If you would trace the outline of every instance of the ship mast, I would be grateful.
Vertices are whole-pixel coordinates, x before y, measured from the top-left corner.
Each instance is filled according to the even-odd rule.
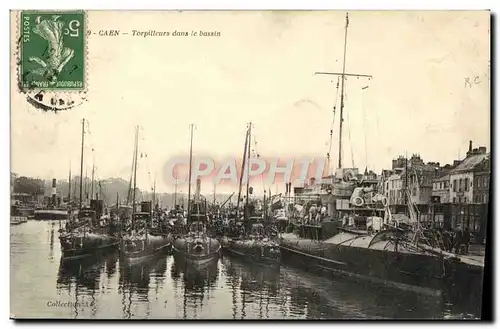
[[[339,76],[341,80],[340,110],[339,136],[338,163],[338,169],[342,168],[342,145],[343,123],[344,97],[345,81],[347,76],[360,78],[361,77],[371,79],[372,77],[371,75],[359,74],[354,74],[346,73],[346,58],[347,36],[349,21],[348,13],[346,13],[346,18],[344,38],[343,60],[342,73],[334,72],[315,72],[315,75],[332,75]]]
[[[126,204],[128,207],[131,198],[132,196],[132,187],[134,171],[135,158],[136,148],[137,147],[134,140],[134,144],[133,159],[131,169],[131,173],[130,177],[128,190]]]
[[[85,176],[84,180],[85,184],[85,188],[84,192],[86,204],[88,201],[88,169],[86,164],[85,169]]]
[[[80,198],[79,207],[80,211],[82,209],[83,197],[83,171],[84,151],[84,147],[85,123],[85,119],[83,119],[82,122],[82,128],[81,147],[81,159],[80,178]]]
[[[95,164],[95,154],[94,157],[92,168],[92,172],[91,176],[92,174],[91,181],[91,190],[90,197],[91,195],[90,199],[92,199],[94,196],[94,180]]]
[[[190,148],[189,161],[188,188],[188,218],[189,220],[191,209],[191,189],[192,169],[192,154],[193,136],[194,124],[190,124]]]
[[[250,162],[251,142],[251,130],[252,124],[250,121],[248,131],[248,143],[247,148],[248,146],[247,153],[247,174],[246,195],[246,203],[245,207],[246,209],[244,213],[247,217],[249,215],[248,213],[249,195],[249,191],[250,185],[249,181],[250,167]]]
[[[71,204],[71,177],[72,179],[71,174],[71,160],[70,162],[69,174],[69,178],[68,195],[68,204]]]
[[[138,143],[138,134],[139,128],[140,127],[136,126],[135,145],[134,164],[133,183],[133,188],[132,195],[133,193],[132,208],[132,219],[134,222],[134,219],[136,211],[136,183],[137,163]]]
[[[338,165],[338,169],[342,168],[342,136],[343,120],[344,98],[345,79],[346,59],[347,36],[348,26],[349,22],[348,18],[348,14],[346,14],[346,19],[345,32],[344,41],[343,64],[341,83],[340,107],[340,112],[339,135],[339,146]]]
[[[216,184],[214,179],[214,183],[213,198],[213,207],[215,210],[216,198]]]
[[[176,209],[177,201],[177,176],[175,179],[174,194],[174,209]]]
[[[152,199],[153,203],[152,207],[154,210],[156,203],[156,177],[153,184],[153,197]]]
[[[408,189],[409,191],[408,184],[408,178],[409,180],[408,173],[408,156],[406,152],[405,157],[405,173],[404,196],[404,201],[405,205],[408,205]],[[407,208],[405,208],[405,214],[408,215]]]
[[[239,214],[239,208],[241,196],[242,187],[244,170],[247,156],[248,144],[249,134],[247,129],[245,140],[244,152],[243,155],[241,173],[239,183],[239,188],[237,201],[236,214],[236,220],[238,220]]]

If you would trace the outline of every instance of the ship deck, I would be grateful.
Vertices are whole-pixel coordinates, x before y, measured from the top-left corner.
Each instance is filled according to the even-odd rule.
[[[476,255],[460,255],[459,257],[461,261],[469,265],[477,266],[479,267],[483,267],[483,269],[485,264],[484,260],[484,256]]]
[[[476,246],[471,246],[469,252],[470,250],[470,253],[466,255],[455,255],[464,263],[472,266],[483,267],[483,269],[485,264],[484,257],[484,250],[474,250]],[[285,233],[281,235],[281,236],[289,241],[298,241],[302,239],[292,233]]]

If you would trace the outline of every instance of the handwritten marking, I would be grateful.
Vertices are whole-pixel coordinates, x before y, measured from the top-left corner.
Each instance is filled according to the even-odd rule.
[[[469,77],[466,77],[465,79],[465,83],[464,87],[467,88],[472,88],[473,85],[477,85],[481,83],[480,77],[478,76],[474,76],[473,78]]]

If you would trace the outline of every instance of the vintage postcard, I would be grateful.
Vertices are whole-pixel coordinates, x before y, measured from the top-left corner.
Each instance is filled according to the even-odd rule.
[[[11,10],[11,106],[10,314],[13,319],[312,319],[482,319],[486,305],[481,301],[489,289],[483,279],[488,263],[491,184],[490,77],[490,11],[139,11]]]

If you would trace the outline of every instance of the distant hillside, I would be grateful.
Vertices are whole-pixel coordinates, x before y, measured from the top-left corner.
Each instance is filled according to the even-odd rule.
[[[95,181],[93,187],[93,194],[99,193],[107,204],[116,204],[117,194],[121,203],[126,203],[129,188],[129,182],[121,178],[109,178],[99,181]],[[26,193],[34,195],[41,195],[50,196],[52,192],[52,180],[43,180],[11,174],[11,182],[14,193]],[[177,204],[184,203],[187,207],[187,193],[178,193],[176,197],[171,193],[157,193],[156,198],[163,207],[172,207],[176,198]],[[70,185],[68,180],[58,180],[56,184],[57,195],[63,197],[67,197]],[[80,176],[74,176],[71,181],[71,193],[72,197],[80,198]],[[143,191],[136,189],[136,199],[139,201],[145,201],[152,200],[153,196],[152,191]],[[88,178],[83,180],[82,189],[82,194],[90,197],[92,190],[92,180]],[[216,202],[221,203],[225,201],[229,196],[229,194],[216,194]],[[206,195],[208,202],[213,202],[213,194]],[[233,196],[232,201],[236,203],[236,196]]]

